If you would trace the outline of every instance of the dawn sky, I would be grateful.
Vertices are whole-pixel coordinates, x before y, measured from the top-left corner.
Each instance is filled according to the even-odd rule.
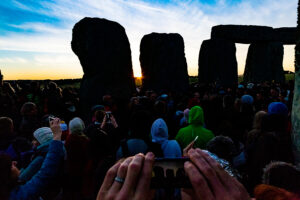
[[[174,0],[49,0],[45,1],[29,0],[0,0],[0,68],[6,80],[23,79],[48,79],[81,78],[83,73],[78,59],[72,51],[70,44],[72,36],[72,29],[75,23],[84,17],[97,17],[119,22],[125,29],[131,46],[133,67],[135,76],[140,76],[139,51],[140,42],[143,35],[153,32],[170,33],[176,32],[183,36],[185,44],[185,50],[188,66],[189,75],[197,75],[198,65],[198,57],[200,46],[203,40],[210,38],[211,27],[215,25],[224,24],[265,25],[275,27],[296,27],[297,0],[188,0],[184,1]],[[294,71],[294,45],[285,45],[284,65],[285,70]],[[248,45],[236,44],[237,50],[238,70],[239,74],[243,74]]]

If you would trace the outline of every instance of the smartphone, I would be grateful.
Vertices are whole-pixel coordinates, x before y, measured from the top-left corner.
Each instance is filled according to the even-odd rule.
[[[107,118],[109,119],[111,115],[111,113],[112,112],[108,111],[106,113]]]
[[[191,188],[192,186],[184,170],[184,164],[185,162],[190,160],[189,158],[185,157],[181,158],[156,158],[155,161],[152,171],[151,186],[151,188],[156,188],[154,189],[163,188]]]
[[[49,121],[49,122],[55,119],[57,117],[51,116],[48,117]]]

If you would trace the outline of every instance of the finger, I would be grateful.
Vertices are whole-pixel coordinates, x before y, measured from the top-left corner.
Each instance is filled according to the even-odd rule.
[[[185,162],[184,167],[185,171],[188,176],[191,183],[193,187],[194,192],[198,198],[196,199],[205,199],[209,200],[214,198],[210,188],[209,188],[208,184],[205,179],[198,170],[196,166],[192,163],[190,161],[186,161],[188,162]]]
[[[127,172],[126,179],[125,177],[125,182],[120,192],[123,195],[121,196],[127,197],[131,194],[136,187],[136,186],[140,172],[141,171],[144,159],[144,155],[142,154],[136,154],[129,165]]]
[[[121,163],[119,162],[114,165],[114,166],[110,168],[106,174],[105,178],[99,192],[104,192],[108,190],[109,190],[109,189],[113,183],[118,171],[118,169]]]
[[[128,167],[133,158],[134,157],[130,157],[128,158],[120,164],[120,167],[118,168],[117,177],[122,178],[120,179],[125,179]],[[112,184],[110,192],[115,193],[119,192],[119,191],[121,188],[123,184],[124,183],[117,182],[119,181],[114,181],[114,183]]]
[[[215,171],[217,175],[223,184],[226,188],[230,189],[235,188],[232,186],[236,184],[235,180],[238,182],[235,178],[231,177],[222,167],[219,163],[208,154],[203,151],[199,149],[196,149],[197,153],[200,154],[200,155]]]
[[[145,196],[145,194],[149,193],[150,189],[150,185],[152,174],[152,169],[154,162],[154,154],[151,152],[150,152],[146,154],[144,162],[143,167],[138,184],[136,190],[137,191],[136,195],[137,199],[142,199],[143,196]]]
[[[208,181],[212,189],[214,194],[220,194],[224,191],[224,187],[221,182],[217,175],[215,170],[209,165],[205,159],[201,157],[201,156],[196,150],[192,149],[188,152],[188,154],[191,160],[205,177]]]

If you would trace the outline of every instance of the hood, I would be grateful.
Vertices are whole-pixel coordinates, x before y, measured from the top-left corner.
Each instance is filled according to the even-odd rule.
[[[165,122],[162,118],[158,118],[160,119],[155,120],[153,124],[152,123],[151,132],[152,142],[161,144],[167,140],[168,140],[168,130],[167,126]]]
[[[189,113],[189,117],[188,122],[190,124],[196,124],[203,125],[204,123],[204,116],[203,109],[199,106],[196,106],[192,107]]]

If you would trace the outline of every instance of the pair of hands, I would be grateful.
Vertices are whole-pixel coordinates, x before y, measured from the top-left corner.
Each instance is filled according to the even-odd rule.
[[[189,178],[192,185],[192,189],[182,189],[182,199],[187,200],[193,199],[218,200],[246,200],[250,199],[249,195],[244,187],[236,179],[232,177],[226,172],[223,169],[214,159],[200,149],[190,149],[187,154],[191,161],[186,162],[184,166],[185,171]],[[152,168],[154,161],[154,157],[153,153],[147,153],[146,156],[139,154],[133,157],[130,157],[121,162],[116,163],[108,172],[98,194],[97,200],[116,199],[152,199],[154,192],[150,190],[150,184],[152,172]],[[114,180],[117,176],[126,180],[124,183],[120,183]]]
[[[118,126],[118,125],[113,115],[111,113],[109,118],[106,116],[108,115],[105,115],[101,124],[101,128],[102,130],[105,126],[107,122],[107,120],[110,119],[112,124],[114,127],[115,128],[119,127]]]

